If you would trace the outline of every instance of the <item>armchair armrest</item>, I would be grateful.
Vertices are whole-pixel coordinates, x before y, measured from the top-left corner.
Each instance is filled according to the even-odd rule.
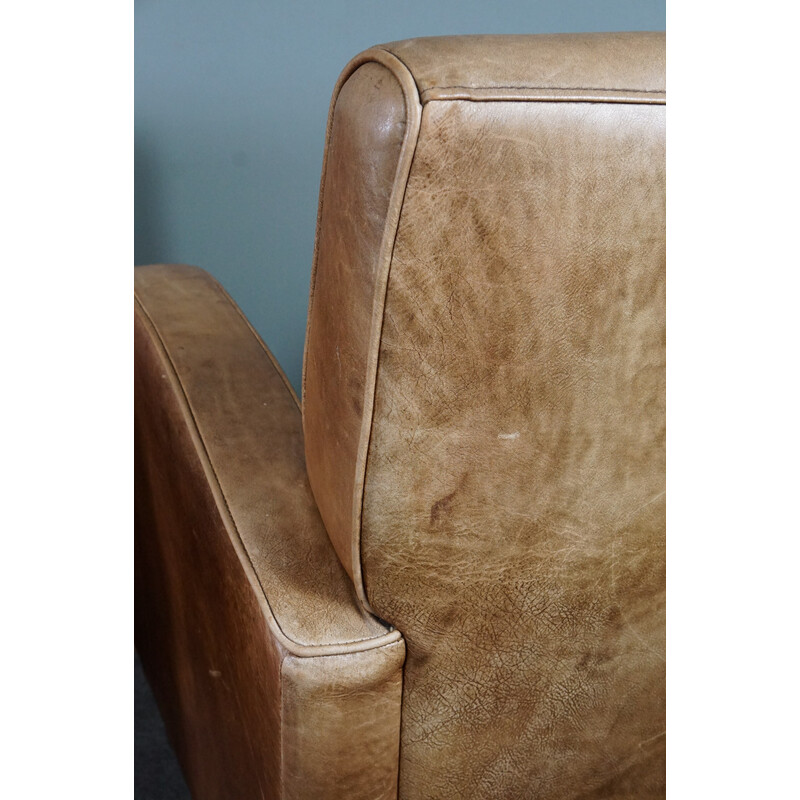
[[[295,395],[273,358],[231,299],[207,273],[192,267],[158,265],[135,269],[136,604],[136,644],[194,797],[396,797],[404,643],[399,633],[362,610],[351,582],[333,550],[311,494],[305,470],[301,418]]]

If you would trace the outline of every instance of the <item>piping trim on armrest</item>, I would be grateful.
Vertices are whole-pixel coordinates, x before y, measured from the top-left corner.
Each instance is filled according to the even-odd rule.
[[[282,629],[270,605],[265,589],[261,583],[245,548],[212,464],[182,383],[169,353],[155,323],[148,313],[140,298],[135,294],[136,308],[165,364],[167,377],[178,403],[227,533],[264,616],[268,628],[280,645],[290,654],[301,658],[348,654],[379,648],[402,639],[400,632],[393,629],[380,636],[325,645],[304,645],[290,638]],[[263,349],[268,352],[260,338],[256,336]],[[270,362],[275,368],[275,361],[270,357]],[[231,302],[230,297],[225,293],[226,298]]]

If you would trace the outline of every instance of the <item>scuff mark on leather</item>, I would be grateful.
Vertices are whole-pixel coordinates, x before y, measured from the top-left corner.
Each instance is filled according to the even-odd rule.
[[[431,505],[430,519],[431,525],[439,522],[442,517],[450,512],[453,500],[458,491],[462,489],[469,473],[465,472],[460,479],[455,489],[435,502]]]

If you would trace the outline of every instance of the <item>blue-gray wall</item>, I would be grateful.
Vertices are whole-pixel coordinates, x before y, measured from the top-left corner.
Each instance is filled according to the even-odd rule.
[[[299,386],[320,173],[329,98],[339,73],[352,56],[373,44],[418,36],[477,33],[540,33],[665,29],[665,0],[539,0],[524,2],[477,0],[395,0],[332,0],[317,2],[268,2],[264,0],[135,0],[136,49],[135,263],[171,261],[203,266],[222,282],[276,355],[295,387]]]

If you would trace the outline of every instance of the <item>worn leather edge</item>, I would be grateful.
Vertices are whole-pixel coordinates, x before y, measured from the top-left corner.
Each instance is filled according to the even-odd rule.
[[[328,144],[330,140],[336,103],[342,87],[357,69],[366,63],[375,62],[387,68],[399,83],[404,97],[406,114],[406,126],[386,217],[379,255],[366,369],[364,400],[358,450],[355,466],[351,542],[351,560],[354,584],[359,600],[367,611],[374,614],[366,595],[361,566],[360,547],[361,515],[369,440],[371,434],[378,360],[389,269],[407,183],[419,134],[422,106],[416,84],[410,71],[395,55],[376,46],[361,53],[346,65],[335,86],[330,104],[326,134],[326,148],[323,160],[311,281],[302,377],[302,396],[305,400],[309,333],[317,271],[322,210],[325,198],[325,178],[327,170]]]
[[[135,309],[149,334],[166,368],[166,377],[175,395],[210,488],[224,525],[245,574],[264,616],[268,628],[280,646],[290,654],[301,658],[350,654],[378,648],[403,639],[399,631],[391,630],[383,635],[350,642],[328,645],[304,645],[292,639],[283,631],[270,606],[268,597],[257,576],[242,542],[224,496],[177,371],[155,323],[150,316],[138,295],[134,291]],[[274,359],[269,359],[274,367]],[[266,349],[262,341],[260,345]]]
[[[329,107],[325,137],[325,145],[321,173],[314,246],[312,261],[306,331],[301,378],[301,401],[305,400],[309,333],[313,307],[319,255],[319,246],[323,207],[325,199],[325,185],[331,138],[334,121],[334,114],[339,95],[344,85],[359,67],[367,63],[374,62],[386,67],[399,82],[406,102],[406,132],[402,147],[393,189],[393,194],[397,186],[400,165],[403,161],[403,152],[406,148],[409,137],[410,108],[409,97],[412,91],[421,112],[421,106],[416,84],[410,72],[393,54],[375,46],[357,55],[345,66],[334,87]],[[418,132],[419,123],[418,118],[414,138]],[[390,212],[392,207],[394,196],[390,202]],[[401,75],[406,76],[406,80],[401,79]]]
[[[625,71],[615,79],[599,78],[592,63],[597,56],[603,57],[602,49],[582,65],[573,63],[569,67],[578,67],[576,78],[564,79],[560,69],[558,75],[551,74],[554,63],[560,64],[574,52],[588,46],[605,44],[632,42],[645,43],[649,38],[656,49],[665,41],[664,31],[610,31],[606,32],[527,34],[477,34],[454,36],[424,36],[384,43],[377,46],[403,59],[408,58],[406,64],[414,75],[420,95],[437,88],[488,89],[493,87],[501,91],[506,88],[535,89],[541,86],[535,79],[529,81],[530,74],[513,67],[502,71],[510,80],[507,84],[497,80],[500,76],[492,69],[485,70],[479,62],[474,69],[470,61],[475,53],[480,57],[487,44],[505,51],[499,61],[513,55],[514,45],[545,45],[545,49],[561,49],[562,53],[551,52],[546,62],[532,65],[535,70],[544,69],[544,74],[555,80],[547,87],[554,90],[586,89],[597,92],[616,91],[665,91],[665,85],[649,86],[633,78],[638,88],[626,84]],[[461,51],[457,62],[467,69],[455,70],[466,80],[453,80],[432,69],[434,62],[445,67],[445,74],[452,72],[454,52],[447,52],[448,40],[460,40]],[[435,52],[437,43],[445,46],[443,57]],[[642,52],[639,60],[649,58],[649,54]]]
[[[493,101],[506,102],[522,101],[529,102],[575,102],[598,103],[649,104],[666,104],[666,92],[650,92],[619,89],[607,89],[585,88],[555,89],[531,87],[522,88],[510,87],[454,87],[432,87],[422,92],[420,96],[423,105],[433,101],[459,100],[478,102],[489,102]]]
[[[282,796],[288,800],[310,796],[332,798],[346,796],[358,800],[394,798],[398,797],[403,675],[406,643],[401,639],[368,652],[341,654],[322,670],[319,658],[295,660],[290,653],[282,659],[280,672],[281,694],[280,724],[281,732],[280,769]],[[362,746],[358,756],[342,746],[342,738],[330,729],[330,719],[325,716],[326,701],[332,701],[341,711],[337,715],[350,732],[353,718],[359,719],[359,742]],[[293,700],[296,708],[303,705],[303,695],[315,746],[310,750],[305,736],[300,736],[304,746],[292,748],[289,738],[294,730],[289,721],[288,704]],[[372,717],[373,727],[363,726],[363,706],[378,708],[384,712]],[[342,785],[342,777],[349,773],[359,786]],[[320,795],[320,788],[329,784],[332,794]],[[304,691],[297,690],[304,683]]]

